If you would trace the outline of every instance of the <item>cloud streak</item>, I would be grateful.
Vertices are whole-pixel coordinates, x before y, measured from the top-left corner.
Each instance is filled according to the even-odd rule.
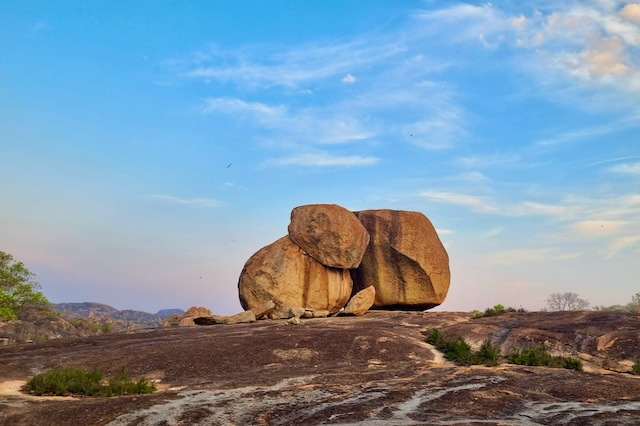
[[[369,166],[376,165],[379,161],[379,159],[375,157],[359,156],[337,156],[324,153],[311,153],[307,154],[300,154],[273,161],[275,164],[283,166],[302,166],[325,167],[346,167]]]
[[[190,199],[180,198],[168,195],[148,195],[144,197],[144,198],[168,203],[198,207],[208,208],[219,207],[223,205],[223,202],[215,199],[203,198],[192,198]]]

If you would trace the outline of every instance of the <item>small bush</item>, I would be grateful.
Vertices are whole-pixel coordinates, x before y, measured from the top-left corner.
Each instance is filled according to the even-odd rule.
[[[73,367],[56,368],[44,373],[34,376],[25,386],[24,390],[34,395],[57,395],[61,396],[70,395],[95,396],[103,396],[107,397],[134,394],[143,394],[155,392],[156,388],[154,384],[144,379],[132,380],[127,371],[124,367],[118,375],[105,381],[103,373],[96,366],[91,370]]]
[[[439,350],[443,352],[446,359],[460,365],[473,365],[484,364],[488,366],[493,366],[498,365],[501,358],[500,351],[492,345],[489,340],[484,341],[478,352],[473,352],[469,344],[465,342],[463,338],[459,337],[455,339],[446,339],[438,328],[434,328],[427,331],[426,336],[426,341],[434,346]]]
[[[636,359],[634,364],[632,367],[631,374],[638,375],[640,375],[640,358]]]
[[[482,314],[478,311],[473,311],[471,313],[478,312],[474,317],[474,319],[486,317],[490,317],[497,316],[512,312],[526,312],[526,309],[520,308],[516,309],[512,307],[505,308],[503,304],[498,304],[491,308],[487,308]]]
[[[489,366],[495,366],[499,364],[502,358],[500,350],[493,345],[490,340],[485,340],[478,351],[474,354],[476,358],[478,364],[483,364]]]
[[[513,364],[536,366],[544,366],[558,368],[562,368],[578,370],[582,370],[582,361],[576,358],[560,356],[551,356],[543,346],[540,346],[529,349],[527,349],[507,355],[507,361]]]

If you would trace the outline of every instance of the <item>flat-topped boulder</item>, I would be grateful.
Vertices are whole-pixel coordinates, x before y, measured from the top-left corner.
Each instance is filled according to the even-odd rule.
[[[370,236],[370,242],[360,265],[352,274],[354,282],[354,294],[369,286],[375,287],[375,298],[374,309],[425,310],[439,305],[445,300],[450,282],[449,260],[448,255],[429,219],[420,212],[386,210],[369,210],[356,212],[357,217],[367,230]]]
[[[287,236],[286,236],[256,252],[245,264],[238,283],[240,303],[245,310],[255,309],[272,300],[276,307],[267,313],[269,318],[289,318],[290,307],[299,307],[307,309],[337,313],[347,302],[352,292],[352,281],[349,270],[328,267],[320,263],[310,256]]]
[[[297,207],[292,210],[290,223],[288,227],[289,238],[317,261],[326,266],[342,269],[350,269],[358,267],[363,257],[370,239],[369,234],[353,212],[334,204],[311,204]]]

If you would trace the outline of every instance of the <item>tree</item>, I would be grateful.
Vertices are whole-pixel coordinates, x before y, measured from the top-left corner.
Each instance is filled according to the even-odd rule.
[[[638,293],[633,296],[632,297],[632,301],[628,304],[625,306],[626,310],[633,313],[640,313],[640,293]]]
[[[40,286],[35,280],[35,275],[26,268],[22,262],[18,262],[14,260],[13,256],[0,250],[0,320],[13,319],[17,319],[17,314],[24,308],[30,306],[45,306],[48,302],[40,290]]]
[[[569,292],[564,293],[552,293],[546,300],[547,305],[551,311],[571,311],[584,310],[589,307],[590,303],[584,299],[581,299],[577,293]]]

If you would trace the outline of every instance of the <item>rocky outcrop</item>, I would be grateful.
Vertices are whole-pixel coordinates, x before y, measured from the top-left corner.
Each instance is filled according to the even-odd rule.
[[[376,287],[374,308],[383,309],[397,309],[422,310],[434,307],[442,303],[447,295],[450,279],[449,262],[447,253],[429,219],[421,213],[417,212],[388,210],[369,210],[356,212],[358,218],[367,230],[371,239],[360,266],[353,273],[355,293],[369,286]]]
[[[343,269],[350,269],[358,267],[363,257],[370,238],[368,233],[353,212],[334,204],[314,204],[296,207],[292,210],[290,223],[288,227],[289,238],[318,262],[329,267]]]
[[[250,323],[256,321],[256,316],[254,312],[250,310],[249,310],[230,316],[214,316],[216,315],[194,318],[193,320],[196,325],[206,325],[225,324],[229,325],[231,324]]]
[[[179,321],[178,326],[195,326],[194,320],[195,318],[212,316],[212,312],[207,308],[203,307],[192,306],[182,315]]]
[[[375,287],[370,286],[356,293],[348,302],[344,309],[344,314],[349,315],[364,315],[373,305],[375,301]]]
[[[275,308],[268,313],[269,318],[288,318],[289,307],[301,307],[316,310],[327,310],[331,313],[338,312],[348,301],[352,288],[352,281],[348,270],[328,267],[316,261],[297,245],[287,235],[254,254],[246,263],[240,276],[238,285],[240,301],[245,310],[256,308],[270,300],[276,304]]]

